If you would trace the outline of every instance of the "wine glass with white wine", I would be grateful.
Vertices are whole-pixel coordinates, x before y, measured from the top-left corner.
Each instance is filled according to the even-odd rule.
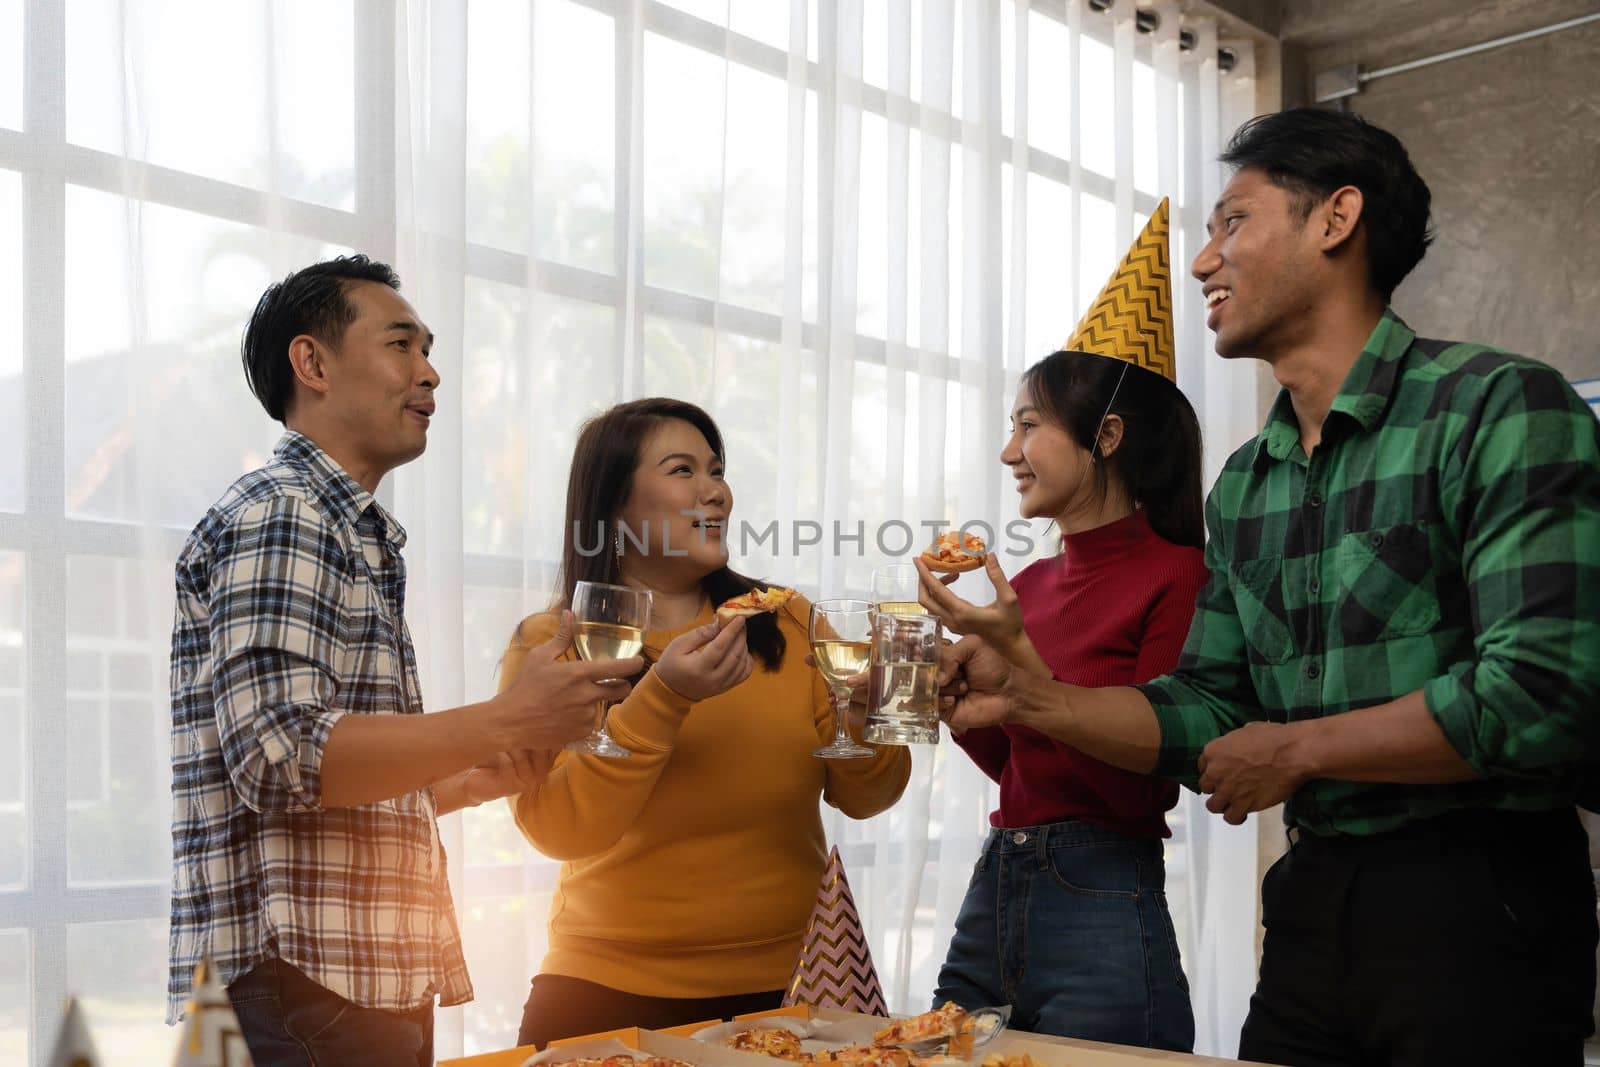
[[[575,587],[571,606],[576,622],[574,642],[581,658],[587,661],[628,658],[637,655],[643,647],[644,631],[650,617],[651,592],[628,587],[580,580]],[[590,735],[565,747],[571,751],[613,758],[628,758],[632,753],[614,741],[605,730],[606,706],[602,701],[596,728]]]
[[[817,757],[839,759],[869,757],[876,754],[875,750],[855,742],[850,736],[848,726],[851,690],[846,680],[867,670],[869,665],[872,605],[862,600],[832,599],[815,602],[812,606],[808,626],[808,634],[814,659],[832,693],[835,706],[835,737],[831,743],[812,752]]]

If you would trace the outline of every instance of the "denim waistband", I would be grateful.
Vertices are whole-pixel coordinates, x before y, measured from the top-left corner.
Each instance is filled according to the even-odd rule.
[[[1052,848],[1102,844],[1111,844],[1138,849],[1144,848],[1160,856],[1164,845],[1160,839],[1136,837],[1114,831],[1080,820],[1069,820],[1057,823],[1019,827],[992,827],[984,845],[985,851],[996,851],[1003,855],[1017,853],[1045,851]]]

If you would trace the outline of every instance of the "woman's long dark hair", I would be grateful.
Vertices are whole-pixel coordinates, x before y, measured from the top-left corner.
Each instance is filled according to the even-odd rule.
[[[1042,417],[1066,430],[1075,442],[1097,458],[1093,468],[1099,492],[1103,498],[1113,477],[1125,489],[1132,501],[1144,508],[1153,531],[1172,544],[1201,548],[1204,542],[1200,427],[1192,405],[1175,385],[1155,373],[1116,359],[1074,351],[1058,351],[1028,368],[1021,377]],[[1109,457],[1102,457],[1097,446],[1098,431],[1108,411],[1123,421],[1122,440]]]
[[[570,605],[577,581],[623,584],[620,561],[614,547],[619,530],[619,518],[626,505],[646,439],[664,422],[675,419],[687,422],[701,432],[719,463],[725,463],[724,442],[714,419],[698,405],[659,396],[619,404],[585,422],[579,433],[569,474],[561,560],[553,609]],[[764,614],[745,619],[747,649],[770,671],[778,670],[787,644],[774,615]],[[725,566],[702,579],[701,586],[714,605],[755,588],[758,583]]]

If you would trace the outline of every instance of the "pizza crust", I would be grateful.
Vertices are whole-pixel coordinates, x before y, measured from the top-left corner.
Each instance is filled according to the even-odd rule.
[[[948,531],[939,535],[933,546],[923,552],[920,557],[930,570],[941,573],[964,573],[983,566],[987,547],[981,538],[971,534],[963,534],[958,531]]]
[[[965,573],[983,566],[984,562],[981,557],[973,558],[966,558],[955,561],[942,559],[925,551],[920,557],[930,570],[940,573]]]

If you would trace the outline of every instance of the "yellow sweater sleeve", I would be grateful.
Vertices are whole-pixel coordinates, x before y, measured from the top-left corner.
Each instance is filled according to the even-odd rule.
[[[598,854],[612,847],[635,821],[656,785],[670,755],[677,732],[689,710],[690,702],[659,681],[652,667],[624,700],[611,708],[607,729],[614,739],[634,754],[625,760],[561,752],[548,778],[536,791],[509,798],[513,814],[522,833],[539,852],[562,861]],[[549,613],[531,616],[517,629],[503,661],[499,686],[502,690],[514,679],[528,650],[548,640],[558,628],[559,618]],[[574,658],[571,649],[563,658]]]

